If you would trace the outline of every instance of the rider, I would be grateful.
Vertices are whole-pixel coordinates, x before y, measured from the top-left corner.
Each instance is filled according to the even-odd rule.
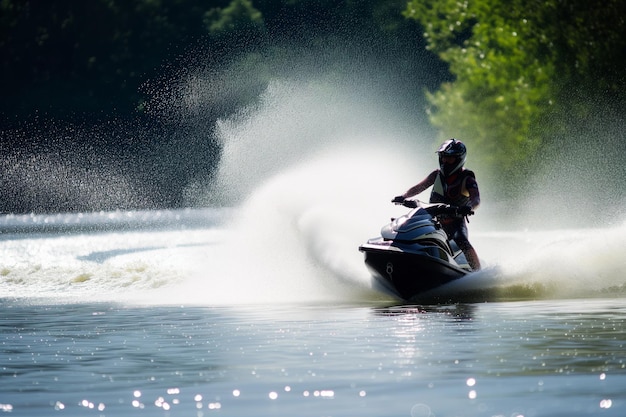
[[[431,186],[433,186],[430,198],[430,203],[443,203],[459,207],[459,213],[468,213],[476,209],[480,202],[480,195],[474,172],[464,168],[467,152],[466,147],[462,142],[455,139],[451,139],[444,142],[437,152],[439,159],[440,168],[432,172],[422,181],[409,189],[402,195],[394,198],[393,202],[401,202],[410,197],[417,195]],[[476,271],[481,268],[479,258],[475,250],[469,241],[465,216],[452,216],[438,215],[439,219],[443,229],[451,240],[453,238],[464,254],[471,268]]]

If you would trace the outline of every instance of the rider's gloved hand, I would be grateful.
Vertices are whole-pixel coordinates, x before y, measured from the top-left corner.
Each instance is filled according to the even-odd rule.
[[[474,214],[474,213],[471,207],[469,206],[461,206],[463,207],[458,207],[457,210],[458,215],[463,216]]]
[[[402,204],[406,207],[409,208],[417,208],[418,205],[416,201],[415,200],[405,199]]]
[[[397,196],[392,199],[391,202],[397,204],[402,204],[405,200],[404,196],[400,195],[401,196]]]

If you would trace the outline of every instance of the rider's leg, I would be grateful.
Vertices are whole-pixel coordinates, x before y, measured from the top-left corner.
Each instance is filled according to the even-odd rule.
[[[448,231],[444,225],[444,229],[448,235],[452,237],[464,254],[469,265],[473,271],[477,271],[481,269],[481,266],[479,258],[475,250],[469,241],[468,236],[468,231],[464,219],[460,219],[460,220],[447,227]]]
[[[473,271],[477,271],[481,269],[481,266],[479,258],[474,248],[471,245],[462,250],[469,264]]]

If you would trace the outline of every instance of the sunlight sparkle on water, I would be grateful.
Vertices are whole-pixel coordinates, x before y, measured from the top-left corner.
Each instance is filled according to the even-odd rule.
[[[605,409],[611,408],[612,404],[612,400],[608,399],[603,399],[600,403],[600,408]]]
[[[476,384],[476,379],[474,378],[468,378],[466,381],[466,385],[469,387],[474,387]],[[477,394],[476,390],[473,389],[469,391],[468,396],[469,399],[476,399],[477,395]]]
[[[162,397],[158,397],[154,404],[155,404],[155,406],[167,411],[170,410],[171,407],[169,403]]]

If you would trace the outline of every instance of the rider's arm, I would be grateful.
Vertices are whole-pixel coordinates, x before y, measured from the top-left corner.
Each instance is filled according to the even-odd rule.
[[[474,177],[472,176],[468,176],[465,185],[467,190],[469,194],[469,206],[474,210],[479,206],[480,202],[480,195],[478,185]]]
[[[423,180],[419,183],[412,187],[403,194],[403,198],[408,198],[416,195],[422,192],[434,184],[436,178],[439,170],[435,170],[430,174]]]

